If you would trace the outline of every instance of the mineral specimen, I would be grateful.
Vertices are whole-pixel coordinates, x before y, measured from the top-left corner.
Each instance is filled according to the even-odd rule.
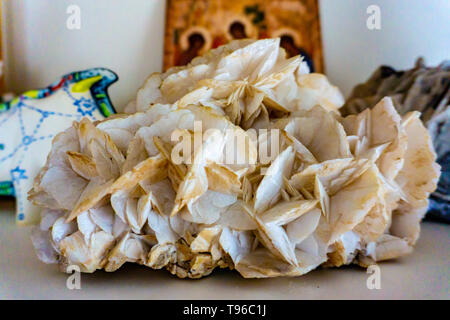
[[[32,237],[41,261],[63,265],[78,265],[85,273],[100,269],[115,271],[128,261],[159,269],[164,268],[179,277],[197,278],[208,275],[217,267],[235,269],[244,277],[252,278],[302,275],[320,266],[338,266],[354,263],[364,266],[410,253],[419,235],[420,221],[427,207],[429,194],[436,188],[439,170],[430,138],[416,111],[400,117],[389,98],[382,99],[374,108],[343,118],[338,111],[344,102],[341,94],[323,75],[311,74],[300,56],[287,60],[277,38],[257,41],[238,41],[211,51],[186,66],[151,75],[127,109],[132,114],[118,115],[96,123],[84,119],[57,136],[46,164],[37,177],[28,198],[43,209],[41,224],[34,229]]]

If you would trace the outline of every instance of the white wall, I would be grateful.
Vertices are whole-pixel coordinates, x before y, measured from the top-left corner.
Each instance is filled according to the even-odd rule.
[[[320,9],[326,71],[331,81],[339,86],[348,95],[352,87],[358,83],[366,80],[373,71],[381,64],[387,64],[399,68],[411,68],[418,56],[424,56],[427,64],[435,65],[446,59],[450,59],[450,0],[320,0]],[[370,31],[366,26],[366,21],[369,16],[366,12],[367,7],[373,4],[378,5],[381,10],[381,30]]]
[[[165,0],[5,0],[4,4],[7,21],[7,81],[10,89],[18,93],[33,88],[46,86],[67,72],[98,66],[108,67],[119,74],[119,82],[111,86],[110,92],[115,105],[120,108],[131,98],[149,73],[160,70],[162,66],[165,8]],[[445,58],[450,59],[450,0],[321,0],[320,5],[326,68],[329,78],[347,94],[356,83],[364,81],[379,64],[389,64],[399,68],[410,68],[418,55],[424,55],[428,64],[436,64]],[[377,4],[381,7],[382,30],[372,32],[366,28],[367,8],[370,4]],[[68,30],[66,26],[66,9],[69,4],[78,4],[81,10],[81,30]]]
[[[100,66],[110,68],[119,75],[119,81],[111,86],[109,91],[114,104],[119,108],[127,103],[133,96],[147,75],[162,68],[165,12],[165,0],[3,0],[6,22],[7,36],[6,79],[9,89],[17,93],[36,88],[47,86],[64,74],[73,71]],[[70,4],[77,4],[81,10],[81,30],[69,30],[66,26],[66,21],[69,16],[65,11]]]

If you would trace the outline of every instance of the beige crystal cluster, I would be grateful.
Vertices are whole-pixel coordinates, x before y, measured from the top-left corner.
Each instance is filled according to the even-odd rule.
[[[252,278],[302,275],[320,266],[339,266],[354,263],[364,266],[410,253],[419,236],[420,222],[427,208],[429,194],[435,189],[440,169],[428,134],[415,111],[400,118],[389,98],[382,99],[374,108],[343,118],[338,111],[345,101],[338,89],[330,84],[324,75],[310,73],[301,56],[287,59],[278,38],[257,41],[243,40],[230,43],[193,60],[189,65],[150,75],[127,110],[128,114],[118,115],[96,123],[83,119],[56,137],[46,164],[37,177],[29,196],[35,205],[42,207],[42,222],[33,230],[32,239],[40,259],[48,263],[58,263],[62,266],[77,265],[86,273],[101,269],[115,271],[128,261],[158,269],[165,268],[179,277],[198,278],[210,274],[216,267],[235,269],[244,277]]]

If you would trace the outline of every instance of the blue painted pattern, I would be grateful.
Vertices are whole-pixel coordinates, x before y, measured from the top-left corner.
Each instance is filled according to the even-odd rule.
[[[54,134],[42,133],[42,128],[49,128],[59,119],[64,119],[64,123],[81,120],[85,115],[94,121],[101,119],[115,113],[107,92],[107,88],[118,79],[117,75],[108,69],[96,68],[78,72],[74,72],[64,76],[58,81],[43,89],[30,91],[10,101],[0,104],[0,166],[9,171],[9,177],[0,177],[0,196],[17,196],[17,220],[24,220],[23,202],[19,198],[26,199],[26,190],[21,190],[21,181],[34,178],[34,174],[30,175],[24,162],[27,157],[33,157],[32,150],[34,144],[45,140],[50,140],[54,138]],[[46,104],[47,100],[43,100],[38,107],[29,101],[46,98],[58,91],[63,92],[71,103],[74,108],[65,108],[67,112],[61,112],[56,109],[57,105]],[[88,87],[90,94],[73,94],[71,85],[93,77],[98,77],[93,84]],[[14,133],[9,132],[12,123],[16,124]]]

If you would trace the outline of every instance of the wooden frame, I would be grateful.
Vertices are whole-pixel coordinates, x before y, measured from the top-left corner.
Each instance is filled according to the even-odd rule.
[[[3,1],[0,0],[0,95],[4,93],[5,91],[5,74],[4,70],[5,70],[3,55],[3,18],[3,13],[2,9]]]

